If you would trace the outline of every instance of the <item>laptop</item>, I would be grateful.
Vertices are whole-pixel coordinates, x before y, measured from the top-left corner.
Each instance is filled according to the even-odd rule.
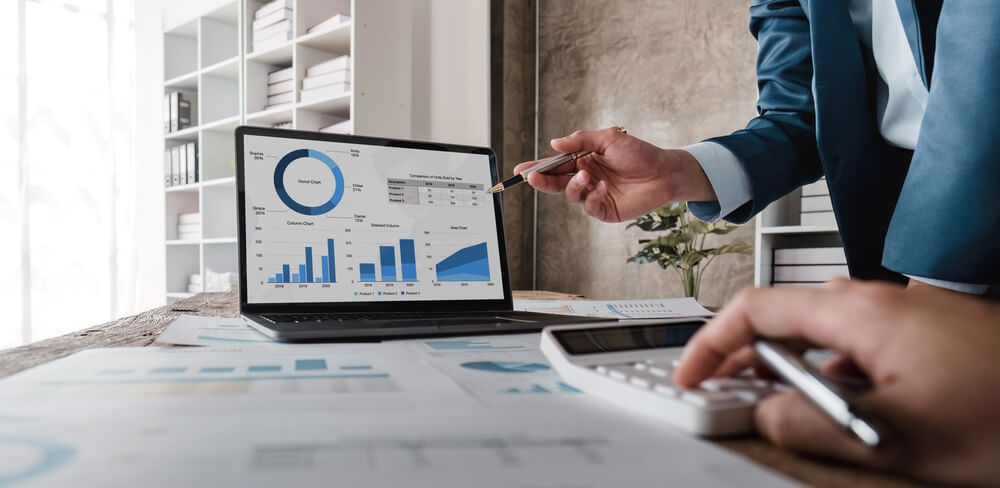
[[[514,311],[507,267],[500,196],[486,190],[500,179],[496,157],[490,148],[242,126],[236,129],[240,299],[240,312],[254,328],[278,341],[367,340],[405,337],[538,331],[548,325],[592,321],[586,318]]]

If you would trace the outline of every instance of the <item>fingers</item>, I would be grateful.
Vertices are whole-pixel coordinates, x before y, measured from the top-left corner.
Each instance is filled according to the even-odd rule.
[[[572,203],[583,203],[591,180],[589,172],[580,170],[568,182],[564,190],[567,202]]]
[[[605,222],[617,222],[618,220],[614,211],[607,206],[605,199],[608,195],[608,190],[607,183],[603,180],[598,182],[594,189],[587,194],[584,201],[584,210],[593,217]]]
[[[535,172],[527,176],[526,180],[531,186],[540,191],[547,193],[561,193],[565,188],[574,175],[572,174],[566,174],[554,175]]]
[[[870,466],[878,466],[885,463],[877,451],[869,448],[853,437],[823,414],[801,394],[797,392],[773,394],[758,404],[755,411],[755,424],[761,435],[780,447],[815,455],[830,457]]]
[[[697,332],[685,348],[673,379],[682,386],[691,387],[712,374],[732,353],[749,344],[757,335],[783,339],[804,340],[811,344],[833,349],[853,358],[862,369],[866,369],[872,354],[871,344],[878,344],[877,337],[886,334],[891,325],[874,317],[880,305],[877,299],[866,296],[871,285],[852,285],[835,291],[820,289],[753,289],[745,291],[707,325]],[[857,354],[862,348],[865,354]]]
[[[603,154],[608,147],[615,141],[628,136],[612,128],[593,131],[577,131],[565,137],[551,140],[551,146],[556,150],[563,153],[570,153],[580,151],[589,151]]]

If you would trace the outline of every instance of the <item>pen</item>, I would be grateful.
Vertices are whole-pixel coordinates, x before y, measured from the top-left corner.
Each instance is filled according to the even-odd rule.
[[[544,160],[533,166],[495,185],[488,190],[490,194],[499,192],[517,185],[525,181],[528,175],[535,172],[543,172],[557,167],[569,161],[578,159],[591,153],[589,151],[579,151],[581,152],[566,153]]]
[[[871,421],[861,414],[839,387],[823,376],[801,358],[778,343],[763,339],[758,339],[753,342],[753,349],[765,364],[774,372],[801,392],[826,415],[869,447],[877,447],[883,438]]]

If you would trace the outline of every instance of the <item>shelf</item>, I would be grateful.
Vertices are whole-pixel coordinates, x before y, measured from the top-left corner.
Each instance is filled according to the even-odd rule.
[[[352,93],[348,92],[331,98],[306,102],[299,102],[298,108],[305,110],[345,115],[349,114],[350,108],[350,104]]]
[[[246,60],[264,63],[277,66],[287,66],[292,64],[294,40],[290,40],[283,44],[261,52],[252,52],[246,56]]]
[[[167,88],[182,89],[196,91],[198,86],[198,70],[195,70],[188,73],[169,79],[164,82],[164,86]]]
[[[171,246],[177,246],[196,245],[200,244],[202,240],[196,240],[190,239],[184,240],[178,239],[166,240],[166,245]]]
[[[320,31],[306,34],[297,38],[296,43],[332,53],[339,54],[350,54],[351,22],[349,21],[331,28]]]
[[[237,244],[237,237],[227,237],[225,238],[209,238],[203,239],[203,243],[207,245],[212,244]]]
[[[235,176],[226,177],[213,179],[204,181],[200,183],[203,187],[208,187],[228,185],[235,184]]]
[[[196,182],[196,183],[185,184],[166,187],[165,190],[167,193],[184,192],[197,192],[200,184]]]
[[[212,76],[237,81],[239,76],[239,57],[237,56],[219,62],[202,69],[201,72],[204,76]]]
[[[199,126],[203,131],[210,131],[231,132],[240,125],[240,115],[235,115],[230,117],[225,118],[206,123]]]
[[[275,123],[291,121],[293,116],[293,104],[282,105],[282,106],[249,114],[247,118],[248,123],[257,122],[262,122],[269,126]]]
[[[193,126],[181,130],[172,132],[167,134],[164,134],[164,138],[168,140],[181,140],[192,141],[197,139],[197,134],[200,126]]]
[[[791,226],[777,226],[761,227],[761,234],[767,235],[780,234],[803,234],[826,233],[839,233],[839,229],[834,225],[822,225],[808,226],[795,225]]]

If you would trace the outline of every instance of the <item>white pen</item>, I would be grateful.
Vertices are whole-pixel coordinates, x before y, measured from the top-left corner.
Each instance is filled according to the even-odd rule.
[[[800,357],[778,343],[764,339],[758,339],[753,342],[753,349],[764,363],[780,377],[796,388],[832,420],[870,447],[877,447],[882,440],[882,436],[871,421],[865,417],[849,399],[849,396],[836,385],[822,375]]]

